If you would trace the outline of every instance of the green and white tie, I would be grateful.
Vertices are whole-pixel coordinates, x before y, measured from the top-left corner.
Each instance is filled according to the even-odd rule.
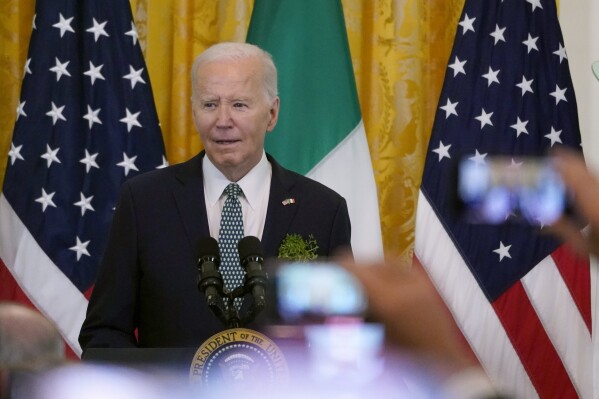
[[[227,196],[221,214],[221,218],[219,236],[219,247],[221,262],[220,269],[226,290],[230,292],[243,284],[244,276],[244,271],[241,266],[238,250],[238,242],[244,235],[243,218],[241,204],[238,197],[243,192],[237,183],[231,183],[225,188],[224,192]],[[237,309],[241,307],[242,298],[236,298],[234,302]]]

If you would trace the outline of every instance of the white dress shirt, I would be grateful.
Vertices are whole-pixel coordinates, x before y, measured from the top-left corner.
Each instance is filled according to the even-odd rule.
[[[268,204],[272,174],[272,168],[263,151],[262,157],[258,164],[253,168],[241,179],[237,183],[241,188],[244,194],[239,197],[243,214],[244,236],[252,235],[261,240],[263,232]],[[210,235],[218,240],[220,226],[221,212],[227,196],[223,193],[227,185],[231,183],[216,167],[209,159],[208,156],[204,156],[202,164],[204,183],[204,192]]]

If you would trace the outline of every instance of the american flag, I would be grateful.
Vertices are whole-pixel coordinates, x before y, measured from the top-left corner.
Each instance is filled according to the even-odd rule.
[[[87,298],[93,286],[99,262],[105,246],[119,187],[124,180],[142,172],[166,165],[163,142],[148,75],[128,0],[37,0],[31,39],[14,129],[0,205],[0,299],[29,301],[58,326],[66,341],[77,355],[81,352],[77,339],[87,306]]]
[[[454,162],[461,158],[484,165],[494,153],[512,157],[516,168],[525,155],[542,155],[555,146],[562,145],[581,150],[576,101],[569,71],[568,59],[558,21],[555,0],[467,0],[458,26],[427,154],[417,213],[415,256],[426,270],[481,364],[496,383],[519,398],[592,398],[593,392],[589,259],[577,259],[551,237],[537,234],[539,229],[521,224],[507,224],[499,226],[466,224],[451,209]]]

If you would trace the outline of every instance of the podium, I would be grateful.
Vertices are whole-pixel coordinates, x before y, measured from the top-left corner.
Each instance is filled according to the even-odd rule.
[[[242,379],[257,376],[251,371],[252,366],[266,368],[276,373],[277,368],[283,362],[289,378],[294,385],[294,380],[302,380],[307,376],[312,375],[318,378],[329,375],[332,369],[340,378],[349,376],[354,381],[373,378],[382,371],[382,347],[383,331],[380,325],[342,325],[338,326],[313,326],[307,329],[285,326],[269,330],[269,336],[274,337],[279,353],[263,335],[252,330],[239,329],[237,337],[228,343],[239,348],[231,348],[224,344],[223,334],[230,334],[232,330],[226,330],[214,336],[199,347],[181,348],[88,348],[81,360],[118,365],[142,369],[164,369],[192,382],[198,382],[203,386],[222,383],[225,374],[232,370],[243,370]],[[285,373],[280,373],[273,378],[272,383],[278,378]],[[259,341],[255,338],[261,336],[266,339]],[[240,364],[241,358],[245,358],[245,364]],[[266,381],[270,379],[262,376],[262,380]],[[244,337],[244,331],[251,335]],[[199,367],[200,373],[193,372]]]
[[[85,361],[113,364],[136,368],[141,367],[161,367],[183,373],[188,373],[190,365],[197,350],[194,346],[187,348],[90,348],[83,353],[82,360]]]
[[[206,387],[236,384],[240,385],[253,380],[261,380],[263,385],[277,386],[288,381],[289,372],[285,356],[277,344],[265,335],[255,330],[237,328],[224,330],[212,336],[197,348],[89,348],[85,352],[81,360],[98,363],[123,366],[145,370],[149,369],[154,370],[159,369],[188,379],[190,383]]]

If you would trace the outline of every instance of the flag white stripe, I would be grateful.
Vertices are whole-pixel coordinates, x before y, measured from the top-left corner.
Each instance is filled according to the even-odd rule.
[[[544,328],[561,359],[569,375],[576,390],[581,398],[592,398],[592,347],[591,336],[577,307],[552,257],[548,256],[533,269],[521,280],[528,296]]]
[[[450,310],[462,332],[477,356],[481,364],[491,378],[502,390],[519,398],[539,398],[537,393],[520,361],[493,308],[485,296],[431,207],[425,196],[420,191],[417,210],[415,253]]]
[[[352,247],[356,260],[371,261],[382,258],[383,254],[377,191],[365,130],[362,119],[357,126],[325,157],[309,172],[307,176],[331,188],[344,197],[347,201],[350,218],[352,225]]]
[[[0,197],[0,234],[3,238],[0,242],[0,257],[6,266],[20,284],[21,288],[32,302],[43,314],[54,322],[65,340],[77,355],[81,356],[81,349],[78,342],[79,331],[84,320],[88,301],[84,296],[56,266],[41,248],[16,214],[2,193]]]

